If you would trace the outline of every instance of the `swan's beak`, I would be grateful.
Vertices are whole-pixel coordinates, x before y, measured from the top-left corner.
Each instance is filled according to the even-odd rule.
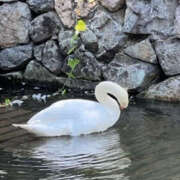
[[[125,109],[127,107],[121,106],[120,105],[120,109],[121,111]]]

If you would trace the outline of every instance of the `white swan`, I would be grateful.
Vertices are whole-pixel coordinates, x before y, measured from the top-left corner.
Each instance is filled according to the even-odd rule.
[[[100,103],[94,101],[79,99],[62,100],[57,102],[53,104],[36,114],[25,124],[13,124],[13,126],[22,128],[27,130],[28,132],[33,133],[37,136],[43,136],[47,137],[67,135],[76,136],[84,134],[88,134],[96,132],[101,132],[113,126],[118,119],[120,115],[120,111],[128,106],[128,94],[126,90],[117,84],[109,81],[105,81],[98,84],[95,89],[95,94],[96,98]],[[109,95],[113,95],[116,99],[113,98]]]

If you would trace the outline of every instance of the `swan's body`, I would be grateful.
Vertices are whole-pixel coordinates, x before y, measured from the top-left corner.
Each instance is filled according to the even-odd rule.
[[[106,81],[100,83],[96,86],[95,93],[97,99],[100,103],[94,101],[78,99],[62,100],[57,102],[53,104],[47,108],[34,115],[26,124],[13,124],[14,126],[19,127],[25,129],[30,132],[35,134],[38,136],[57,136],[68,135],[75,136],[83,134],[88,134],[96,132],[100,132],[112,127],[119,118],[120,114],[119,104],[113,98],[108,95],[108,93],[116,97],[121,107],[126,108],[128,104],[128,96],[127,91],[115,83]]]

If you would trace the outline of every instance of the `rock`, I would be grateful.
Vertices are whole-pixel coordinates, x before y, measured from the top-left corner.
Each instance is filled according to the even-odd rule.
[[[58,77],[49,72],[49,71],[40,64],[37,62],[33,60],[27,66],[25,72],[23,76],[25,79],[26,80],[31,82],[31,83],[35,82],[39,84],[37,85],[43,84],[43,86],[48,85],[48,87],[52,84],[54,88],[55,84],[57,87],[61,87],[65,84],[66,87],[73,88],[77,88],[83,90],[94,90],[94,88],[97,84],[97,82],[93,82],[85,80],[77,79],[70,79],[62,77]]]
[[[0,2],[13,2],[18,0],[0,0]]]
[[[98,39],[98,46],[99,48],[97,54],[96,52],[96,57],[99,59],[110,59],[114,56],[114,52],[116,52],[119,47],[124,43],[125,43],[126,36],[121,32],[122,26],[112,19],[110,15],[104,11],[100,10],[99,9],[91,20],[90,19],[89,25],[90,29],[91,29]]]
[[[153,85],[147,90],[139,94],[137,97],[141,98],[150,99],[160,100],[165,101],[169,101],[171,102],[176,101],[180,101],[180,76],[177,76],[166,79],[166,80],[154,85]]]
[[[98,51],[98,40],[96,36],[92,31],[88,29],[89,30],[85,30],[87,31],[81,33],[80,36],[81,34],[81,39],[83,43],[84,44],[86,49],[89,51],[94,52],[94,53]]]
[[[74,26],[75,22],[75,14],[73,12],[73,5],[71,0],[61,1],[63,0],[55,0],[55,9],[62,22],[64,26],[68,28],[72,28]]]
[[[126,88],[133,91],[140,91],[146,87],[150,86],[151,84],[159,79],[160,74],[159,70],[157,66],[152,64],[143,62],[129,57],[129,56],[122,54],[118,53],[113,60],[113,61],[108,64],[103,70],[103,76],[105,80],[109,80],[114,81]]]
[[[177,1],[175,0],[170,1],[154,0],[150,1],[132,0],[127,0],[126,3],[128,8],[127,8],[128,19],[126,16],[124,25],[125,23],[124,31],[128,33],[141,34],[151,34],[151,38],[154,39],[167,38],[167,37],[172,35],[172,31],[174,27],[174,13],[177,5]]]
[[[71,69],[69,68],[67,64],[68,64],[68,60],[71,59],[77,58],[80,61],[73,72],[74,76],[79,79],[83,79],[88,80],[97,81],[101,79],[101,67],[99,63],[97,61],[95,57],[92,53],[85,50],[83,46],[79,47],[74,53],[74,55],[69,56],[66,60],[62,70],[65,74],[66,73],[70,72]]]
[[[97,2],[95,1],[91,2],[87,1],[77,1],[77,7],[75,9],[76,16],[79,18],[84,18],[88,17],[88,15],[94,11],[97,4]]]
[[[56,76],[49,72],[47,69],[37,62],[33,60],[27,65],[27,66],[25,71],[23,75],[24,78],[29,81],[34,82],[32,81],[38,82],[51,83],[55,82]]]
[[[180,38],[180,4],[176,9],[175,17],[175,21],[174,23],[175,25],[174,24],[175,28],[175,32],[174,32],[176,36]]]
[[[22,81],[23,79],[23,73],[20,71],[16,71],[14,72],[7,73],[3,74],[0,74],[0,77],[3,77],[9,80],[14,80],[12,81],[17,80],[18,80]]]
[[[6,47],[10,47],[14,46],[18,44],[24,44],[29,42],[29,34],[28,36],[30,25],[31,17],[31,13],[29,8],[27,4],[25,3],[19,2],[16,2],[12,3],[6,3],[0,6],[0,47],[4,48]]]
[[[159,63],[157,61],[155,52],[149,40],[150,39],[146,39],[142,41],[138,43],[137,43],[134,45],[130,46],[125,49],[124,50],[125,54],[126,54],[134,58],[136,58],[143,61],[155,64]]]
[[[101,4],[103,6],[108,9],[108,10],[113,12],[118,10],[124,6],[125,4],[125,0],[112,0],[114,1],[110,0],[99,0],[99,1]]]
[[[49,39],[54,35],[58,34],[59,30],[60,28],[61,30],[61,23],[56,13],[52,12],[47,12],[49,13],[45,13],[38,16],[31,22],[32,27],[30,33],[31,38],[35,43],[39,43],[41,42]]]
[[[155,48],[158,59],[162,69],[165,74],[165,75],[170,76],[180,74],[180,40],[178,39],[168,39],[170,40],[161,41],[157,41],[155,44]]]
[[[133,12],[130,8],[127,7],[126,9],[124,21],[123,32],[132,33],[136,25],[136,22],[137,24],[139,18],[137,14]]]
[[[63,63],[63,59],[60,53],[60,50],[58,46],[55,41],[51,40],[49,40],[43,45],[36,46],[35,50],[34,51],[35,57],[37,57],[36,59],[42,63],[48,70],[52,72],[52,73],[57,75],[61,73],[61,68]]]
[[[80,39],[78,38],[77,40],[73,40],[73,38],[74,32],[71,30],[67,30],[65,31],[60,31],[59,34],[58,38],[59,42],[59,46],[61,51],[64,55],[68,55],[70,50],[73,49],[79,48],[78,47],[80,44]]]
[[[54,0],[29,0],[25,1],[27,2],[32,10],[36,13],[41,13],[50,11],[54,9]]]
[[[8,71],[21,68],[23,66],[27,64],[32,57],[32,44],[28,44],[30,45],[14,46],[16,47],[7,48],[1,51],[0,52],[0,70],[3,71]]]

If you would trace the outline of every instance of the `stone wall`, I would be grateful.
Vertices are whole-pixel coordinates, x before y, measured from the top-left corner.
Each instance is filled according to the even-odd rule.
[[[127,88],[131,94],[131,92],[142,98],[172,101],[180,101],[180,0],[174,0],[96,0],[92,1],[78,0],[8,0],[0,0],[0,77],[18,79],[32,83],[55,83],[61,86],[66,80],[66,85],[72,88],[89,89],[93,89],[98,82],[104,80],[112,80]],[[80,37],[76,42],[77,47],[73,53],[69,55],[68,52],[72,45],[72,37],[74,33],[74,27],[78,19],[83,19],[87,25],[87,30],[80,33]],[[76,79],[67,79],[66,73],[69,71],[67,64],[68,59],[73,57],[81,60],[74,72]]]

